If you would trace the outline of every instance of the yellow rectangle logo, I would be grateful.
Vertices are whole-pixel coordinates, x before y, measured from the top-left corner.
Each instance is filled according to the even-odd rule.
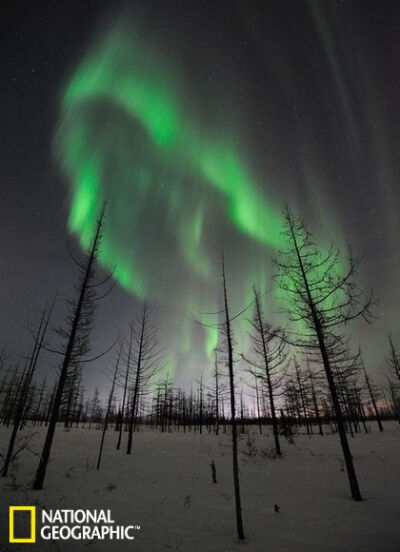
[[[9,506],[9,543],[36,543],[36,506]],[[16,538],[14,535],[14,515],[16,511],[26,511],[30,512],[30,538]]]

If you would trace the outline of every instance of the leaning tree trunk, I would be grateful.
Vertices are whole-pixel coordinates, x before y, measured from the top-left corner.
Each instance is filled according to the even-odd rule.
[[[41,456],[33,484],[33,489],[38,490],[42,489],[45,478],[56,427],[59,415],[59,411],[68,374],[69,367],[73,356],[74,347],[80,321],[85,300],[87,295],[88,287],[94,264],[101,233],[102,222],[104,214],[104,208],[97,225],[96,232],[91,249],[79,294],[79,298],[75,309],[68,341],[54,399],[53,405],[45,441]]]
[[[331,398],[343,453],[352,497],[356,501],[361,501],[362,499],[350,449],[345,429],[345,425],[333,376],[328,353],[326,348],[324,332],[317,314],[315,306],[310,289],[307,276],[305,270],[294,232],[292,230],[292,237],[307,296],[312,318],[312,322],[314,326],[326,376],[328,383]]]

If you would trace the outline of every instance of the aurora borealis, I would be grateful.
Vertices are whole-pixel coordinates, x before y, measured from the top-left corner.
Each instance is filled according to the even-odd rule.
[[[256,242],[260,255],[277,249],[282,242],[281,231],[282,223],[279,208],[271,205],[258,190],[254,180],[244,163],[232,137],[218,130],[217,138],[211,138],[190,119],[190,112],[181,111],[179,98],[183,96],[176,83],[169,84],[161,54],[151,56],[150,49],[127,24],[117,23],[110,33],[86,55],[67,86],[63,99],[61,121],[55,140],[56,155],[64,169],[72,188],[69,229],[78,236],[84,248],[90,242],[96,217],[103,202],[107,199],[107,216],[103,243],[99,258],[104,267],[111,270],[120,285],[141,299],[158,300],[167,305],[169,316],[176,310],[183,319],[182,331],[169,339],[170,366],[174,367],[179,354],[186,354],[185,366],[193,359],[190,315],[200,316],[201,311],[213,311],[218,303],[218,281],[214,278],[219,269],[218,252],[227,248],[227,254],[233,255],[239,234],[243,240]],[[255,281],[264,288],[267,282],[266,270],[257,265],[251,243],[241,270],[236,270],[234,285],[236,306],[244,305]],[[210,360],[218,339],[217,331],[205,326],[204,349]],[[225,228],[234,227],[234,242],[227,247],[225,240],[214,238],[226,234]]]
[[[67,235],[77,237],[82,247],[87,246],[98,207],[107,199],[107,227],[100,259],[102,266],[115,272],[117,307],[107,306],[100,327],[121,328],[145,297],[149,302],[168,350],[169,367],[177,377],[190,382],[208,367],[217,338],[215,329],[197,326],[192,317],[208,319],[199,313],[218,311],[220,295],[218,276],[220,252],[225,253],[233,312],[249,304],[253,284],[269,292],[265,298],[272,322],[280,319],[280,304],[275,300],[270,259],[281,246],[281,209],[285,201],[304,215],[316,238],[326,244],[332,238],[343,247],[348,241],[365,259],[360,279],[365,288],[373,286],[381,301],[375,330],[363,329],[355,336],[369,346],[375,363],[384,355],[379,344],[390,329],[396,337],[399,292],[394,284],[399,274],[398,181],[399,118],[396,114],[399,80],[397,75],[399,10],[393,5],[385,11],[375,2],[256,2],[160,2],[149,0],[127,6],[112,2],[72,9],[40,16],[49,32],[36,47],[25,42],[22,58],[32,59],[26,73],[43,84],[25,85],[20,93],[28,114],[9,134],[15,142],[6,158],[3,178],[18,209],[17,219],[33,222],[41,245],[35,262],[42,262],[58,290],[60,273],[69,261],[48,252],[61,249]],[[45,295],[42,278],[30,280],[28,267],[22,269],[22,280],[34,309]],[[12,240],[2,248],[2,259],[8,267],[19,266]],[[237,324],[236,337],[243,350],[247,347],[247,323],[244,316]],[[22,224],[14,233],[29,252],[30,232]],[[1,207],[11,229],[16,225],[6,201]],[[5,313],[14,312],[10,297],[18,293],[5,290]],[[6,268],[5,277],[12,287],[17,280]],[[7,330],[10,313],[1,324]],[[24,81],[21,73],[12,87]],[[24,192],[15,199],[19,185]]]
[[[67,88],[63,103],[63,116],[55,146],[73,186],[72,204],[69,222],[70,231],[77,232],[85,246],[92,233],[94,216],[104,199],[115,204],[111,222],[121,226],[108,246],[106,232],[102,261],[109,269],[116,265],[115,274],[120,284],[140,296],[146,293],[146,286],[140,272],[129,266],[135,257],[135,243],[132,244],[132,253],[126,256],[118,251],[118,237],[125,234],[124,221],[140,216],[140,209],[135,206],[147,194],[162,197],[163,208],[174,218],[170,228],[175,235],[182,255],[189,263],[192,269],[202,274],[209,274],[210,264],[201,249],[201,245],[205,216],[211,210],[205,208],[202,196],[212,195],[208,188],[214,188],[228,207],[221,212],[222,217],[227,216],[240,232],[268,246],[277,247],[280,242],[281,218],[279,212],[268,204],[257,190],[254,182],[241,161],[240,154],[227,138],[214,143],[197,131],[186,115],[179,112],[177,100],[169,92],[162,74],[151,60],[147,66],[146,46],[129,36],[127,30],[117,27],[102,48],[98,48],[83,61]],[[187,188],[192,188],[193,205],[185,203]],[[139,140],[141,151],[134,150]]]

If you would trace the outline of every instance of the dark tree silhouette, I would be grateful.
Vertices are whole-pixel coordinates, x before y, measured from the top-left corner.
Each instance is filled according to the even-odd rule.
[[[128,351],[129,364],[133,367],[131,391],[131,400],[128,433],[127,454],[131,454],[132,448],[133,433],[137,418],[137,412],[140,398],[147,394],[150,381],[158,372],[161,368],[162,353],[157,335],[155,325],[150,321],[148,309],[145,303],[138,317],[133,321],[130,331],[130,347]]]
[[[17,434],[23,419],[24,412],[32,379],[34,374],[47,330],[54,304],[54,303],[46,317],[46,310],[42,314],[38,329],[34,338],[34,343],[28,362],[27,370],[25,371],[17,400],[12,433],[11,434],[8,448],[2,472],[2,476],[6,477],[13,457],[14,447]]]
[[[294,359],[295,371],[295,375],[297,383],[297,389],[299,394],[301,409],[302,416],[304,423],[306,427],[307,435],[310,435],[311,432],[308,417],[307,399],[306,394],[305,388],[303,382],[303,375],[300,369],[299,364],[296,358]]]
[[[280,385],[284,373],[282,369],[282,365],[286,359],[285,344],[280,335],[280,331],[275,329],[265,321],[260,295],[255,288],[253,288],[254,298],[254,313],[253,318],[250,322],[254,332],[250,335],[253,346],[253,348],[258,360],[257,364],[244,357],[247,362],[252,366],[251,373],[260,378],[265,383],[268,393],[275,446],[275,451],[278,457],[282,455],[279,437],[278,419],[276,414],[275,397],[276,390]],[[258,403],[258,385],[256,390]]]
[[[381,417],[377,405],[376,398],[376,394],[365,366],[365,365],[361,357],[361,364],[364,374],[366,386],[368,390],[369,395],[373,408],[378,427],[380,432],[385,431],[382,424]]]
[[[132,331],[132,327],[130,327],[128,349],[126,361],[126,366],[124,379],[123,384],[123,395],[121,409],[121,413],[119,427],[119,432],[117,444],[116,449],[119,450],[121,445],[123,428],[124,427],[125,413],[126,404],[127,398],[128,388],[130,369],[131,358],[132,344],[132,337],[133,333]]]
[[[222,272],[223,292],[224,316],[225,320],[222,326],[222,330],[226,338],[227,355],[228,359],[229,381],[230,396],[231,416],[232,446],[232,454],[233,474],[235,498],[236,516],[238,538],[242,541],[245,537],[243,527],[242,512],[239,474],[238,455],[235,395],[234,369],[233,350],[233,333],[231,325],[231,320],[229,307],[226,280],[225,265],[223,257],[222,259]]]
[[[215,434],[218,435],[219,433],[219,419],[220,397],[220,390],[219,377],[220,375],[218,371],[218,361],[217,352],[215,352],[214,378],[215,382],[215,391],[214,389],[215,395]]]
[[[313,373],[310,367],[309,361],[307,358],[307,364],[311,395],[313,403],[314,408],[314,412],[318,425],[319,433],[322,437],[324,434],[323,429],[320,412],[320,408],[318,404],[315,382],[315,378]]]
[[[297,329],[291,333],[290,337],[296,345],[306,350],[318,350],[326,375],[347,471],[352,496],[355,501],[362,500],[345,429],[345,425],[335,379],[334,365],[346,354],[345,348],[347,342],[341,332],[345,323],[360,317],[367,321],[371,318],[372,295],[364,301],[363,295],[354,282],[357,267],[360,261],[349,254],[347,269],[341,269],[340,252],[332,245],[325,253],[315,245],[301,218],[295,217],[287,206],[284,212],[285,222],[284,236],[286,240],[286,247],[276,262],[278,283],[281,290],[286,297],[288,304],[287,308],[291,322],[297,325]]]
[[[394,345],[393,341],[391,336],[389,336],[390,356],[387,362],[389,366],[391,371],[391,375],[399,382],[400,382],[400,354]]]
[[[77,296],[69,302],[69,310],[65,328],[60,329],[58,333],[65,339],[66,343],[63,353],[63,359],[54,397],[46,436],[39,463],[33,483],[33,489],[40,490],[43,486],[57,423],[59,418],[59,413],[64,394],[64,390],[71,367],[75,365],[88,350],[88,344],[96,302],[96,290],[101,283],[95,280],[95,267],[102,235],[104,212],[104,207],[98,219],[92,243],[84,265],[79,265],[80,277],[80,282],[77,288]]]
[[[99,470],[101,462],[104,443],[105,439],[105,435],[108,428],[108,424],[112,406],[114,395],[114,391],[117,377],[118,373],[119,364],[121,356],[122,348],[122,341],[121,343],[118,354],[113,377],[106,410],[104,420],[102,435],[100,444],[98,457],[96,469]]]

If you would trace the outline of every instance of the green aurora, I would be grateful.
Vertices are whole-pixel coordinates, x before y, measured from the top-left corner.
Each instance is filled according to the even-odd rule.
[[[204,130],[191,112],[190,105],[183,93],[184,87],[167,61],[129,27],[118,25],[110,33],[94,44],[73,75],[62,98],[61,120],[54,141],[54,152],[71,186],[71,204],[68,223],[70,232],[76,235],[85,249],[89,244],[100,207],[107,200],[106,229],[99,258],[101,265],[114,273],[119,285],[136,296],[164,306],[167,313],[169,366],[174,369],[179,365],[191,369],[197,368],[198,358],[192,350],[204,350],[204,362],[211,359],[218,340],[217,330],[206,325],[201,332],[192,319],[193,315],[207,322],[216,321],[198,313],[218,310],[220,291],[218,278],[220,253],[223,249],[231,263],[229,282],[233,312],[240,310],[251,302],[253,284],[263,291],[272,283],[268,261],[272,254],[283,245],[281,206],[272,204],[257,185],[241,154],[237,137],[213,128]],[[239,322],[238,342],[243,351],[247,349],[248,322],[244,319]]]

